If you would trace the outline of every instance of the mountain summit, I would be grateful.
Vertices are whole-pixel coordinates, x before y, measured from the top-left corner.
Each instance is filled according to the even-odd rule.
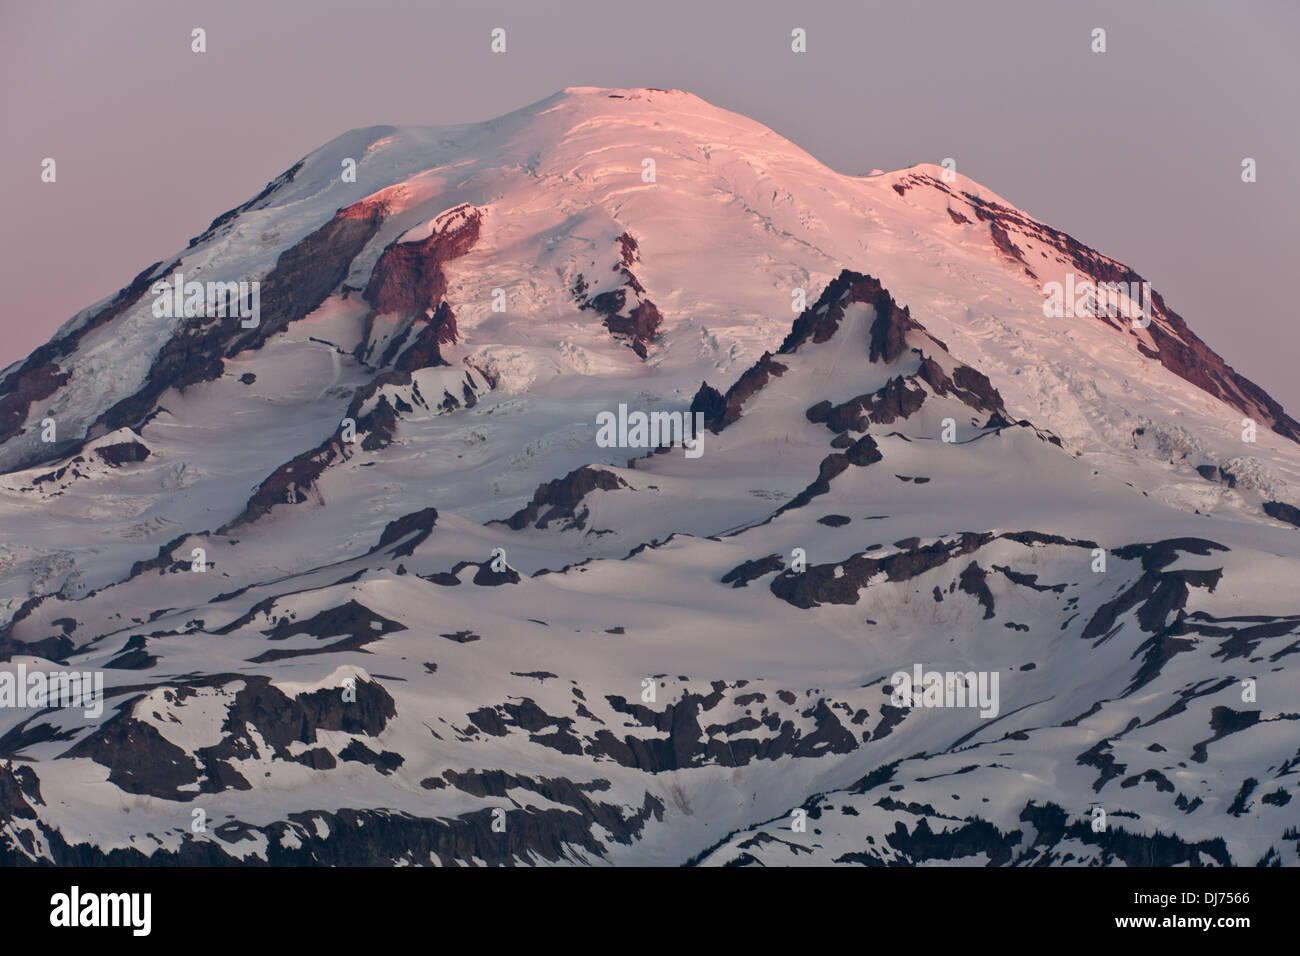
[[[1300,567],[1300,424],[1207,347],[1143,277],[942,165],[852,177],[835,172],[767,128],[681,91],[573,88],[485,124],[355,129],[316,150],[112,297],[72,317],[47,344],[0,375],[0,658],[0,858],[7,862],[536,863],[1295,863],[1295,702],[1288,671],[1300,642],[1300,612],[1286,590]],[[100,697],[55,697],[73,674]]]

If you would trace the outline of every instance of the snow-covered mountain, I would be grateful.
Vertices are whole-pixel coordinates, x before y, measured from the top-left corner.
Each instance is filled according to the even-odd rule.
[[[784,864],[1296,863],[1300,850],[1300,697],[1289,673],[1300,647],[1300,427],[1266,393],[1226,365],[1155,292],[1146,328],[1124,316],[1047,318],[1050,283],[1143,283],[1141,276],[942,166],[841,176],[763,126],[677,91],[574,88],[491,122],[456,127],[356,129],[317,150],[112,297],[81,312],[0,382],[0,860],[93,864],[138,862]],[[169,287],[182,283],[257,283],[256,314],[189,314]],[[900,699],[897,673],[975,674],[983,704],[931,698]],[[51,706],[30,694],[47,674],[102,674],[103,708]],[[686,448],[607,439],[640,412],[705,426]]]

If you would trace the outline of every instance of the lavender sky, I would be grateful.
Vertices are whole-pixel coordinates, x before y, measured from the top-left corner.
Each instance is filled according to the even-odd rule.
[[[0,58],[4,71],[0,165],[0,282],[5,298],[0,367],[25,356],[74,313],[121,288],[141,269],[180,250],[218,214],[250,198],[303,155],[349,128],[381,124],[434,125],[488,120],[570,86],[677,87],[767,124],[840,172],[859,173],[954,157],[957,168],[1033,215],[1139,270],[1212,348],[1296,413],[1300,410],[1300,330],[1292,293],[1300,240],[1300,126],[1295,99],[1300,87],[1300,4],[1292,0],[1205,0],[857,2],[674,2],[429,2],[312,0],[93,2],[0,0]],[[488,34],[497,25],[508,30],[509,53],[491,55]],[[190,52],[190,30],[207,29],[208,53]],[[807,30],[808,53],[789,52],[793,27]],[[1258,182],[1241,182],[1242,157],[1258,160]],[[57,183],[40,182],[41,159],[57,159]],[[1107,53],[1090,52],[1092,28],[1107,29]]]

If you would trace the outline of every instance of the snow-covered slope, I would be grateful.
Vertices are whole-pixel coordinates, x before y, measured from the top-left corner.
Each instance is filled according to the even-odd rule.
[[[103,672],[104,710],[0,705],[0,853],[7,861],[138,862],[144,854],[197,862],[366,863],[1297,862],[1297,697],[1287,671],[1300,644],[1300,609],[1289,590],[1299,567],[1300,425],[1208,349],[1156,292],[1147,329],[1121,318],[1046,318],[1044,286],[1063,281],[1142,282],[1140,276],[961,176],[931,165],[857,178],[836,173],[766,128],[678,91],[574,89],[483,125],[355,130],[320,148],[112,298],[85,310],[0,380],[0,683],[19,669]],[[180,272],[188,282],[260,282],[260,320],[159,314],[155,284]],[[997,677],[997,712],[900,704],[890,678],[914,668]],[[707,427],[693,448],[608,447],[597,423],[620,411],[687,414]]]

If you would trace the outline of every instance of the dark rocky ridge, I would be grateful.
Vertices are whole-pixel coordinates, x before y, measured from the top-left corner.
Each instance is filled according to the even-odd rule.
[[[60,367],[57,360],[71,355],[86,334],[111,321],[138,302],[157,277],[170,273],[177,263],[162,267],[161,260],[143,270],[102,309],[88,318],[65,336],[56,338],[34,350],[23,363],[0,382],[0,444],[20,432],[33,403],[48,397],[68,380],[70,374]],[[65,456],[70,448],[79,446],[80,442],[66,439],[28,455],[11,470],[17,470]]]
[[[128,463],[136,463],[146,460],[150,454],[149,449],[140,442],[132,440],[103,446],[95,449],[95,454],[106,463],[113,467]]]
[[[583,466],[566,475],[539,486],[529,504],[504,521],[495,521],[490,524],[503,524],[513,530],[519,530],[531,526],[544,529],[552,522],[568,519],[561,529],[584,528],[586,509],[577,514],[578,509],[586,495],[596,490],[612,491],[628,487],[627,483],[612,472],[593,466]]]
[[[661,710],[609,694],[604,699],[615,712],[628,718],[627,726],[654,731],[648,738],[625,733],[621,738],[610,729],[598,726],[589,732],[578,730],[574,718],[550,715],[528,698],[486,707],[467,715],[475,729],[493,736],[505,736],[513,732],[526,733],[531,741],[568,754],[610,759],[622,766],[653,774],[707,765],[739,768],[757,760],[777,760],[788,756],[809,758],[854,752],[860,746],[857,738],[834,713],[845,705],[832,706],[825,698],[812,699],[798,715],[813,721],[812,731],[804,734],[789,717],[765,706],[756,717],[746,716],[728,723],[707,724],[702,718],[729,699],[728,689],[741,689],[746,682],[712,681],[709,693],[687,693]],[[779,695],[786,706],[795,705],[796,696],[783,690]],[[852,721],[858,724],[868,716],[862,711]]]
[[[243,213],[261,206],[282,187],[292,182],[304,166],[304,159],[300,161],[272,181],[254,198],[216,217],[205,231],[188,242],[187,249],[216,237],[223,227],[229,225]]]
[[[89,438],[122,427],[138,428],[163,392],[171,388],[181,389],[218,378],[224,371],[223,359],[262,345],[273,334],[316,309],[342,283],[353,260],[380,227],[387,213],[382,202],[364,200],[339,210],[329,222],[280,255],[275,266],[261,282],[261,310],[259,326],[243,330],[238,319],[217,320],[207,324],[186,319],[158,352],[142,387],[101,414],[86,434]]]
[[[1188,328],[1182,317],[1168,307],[1160,293],[1152,289],[1152,325],[1146,330],[1157,344],[1154,353],[1139,341],[1136,346],[1143,355],[1156,359],[1170,371],[1246,415],[1266,424],[1275,432],[1300,443],[1300,424],[1285,413],[1281,405],[1253,382],[1240,375]],[[1140,283],[1146,281],[1134,270],[1091,249],[1060,230],[1034,222],[1013,209],[952,188],[931,174],[911,173],[895,187],[901,194],[916,186],[940,190],[958,204],[971,210],[978,220],[989,223],[992,240],[1004,253],[1024,263],[1009,235],[1026,235],[1056,250],[1079,273],[1101,282]],[[1168,331],[1160,325],[1161,320],[1170,327]]]
[[[85,757],[110,768],[109,779],[125,792],[178,801],[191,801],[194,792],[182,789],[197,784],[200,792],[216,792],[227,788],[250,789],[248,782],[227,762],[231,759],[254,757],[261,752],[251,732],[280,759],[313,765],[312,751],[295,756],[289,750],[291,743],[315,744],[317,729],[376,736],[396,712],[391,696],[376,682],[357,681],[354,702],[345,703],[337,689],[329,688],[288,698],[262,675],[225,675],[225,683],[235,679],[244,683],[227,711],[220,744],[197,749],[192,756],[166,739],[152,726],[130,715],[139,696],[127,699],[113,716],[63,754],[62,758]],[[189,687],[177,686],[172,692],[182,700],[194,692]],[[206,686],[221,686],[215,678],[203,681]]]
[[[963,555],[970,554],[995,539],[995,534],[964,533],[951,540],[940,540],[925,546],[914,545],[882,558],[868,557],[865,553],[855,554],[843,561],[809,566],[802,573],[784,572],[771,581],[770,590],[775,596],[799,608],[808,609],[824,603],[837,604],[857,604],[859,593],[873,576],[883,572],[889,581],[905,581]]]
[[[845,269],[825,287],[815,304],[798,316],[776,354],[790,355],[809,342],[820,345],[838,332],[847,306],[864,303],[873,307],[875,315],[868,331],[868,360],[872,363],[894,364],[903,357],[910,333],[922,336],[938,350],[948,353],[944,343],[929,335],[875,278]],[[910,387],[907,382],[924,381],[939,395],[952,396],[976,409],[998,416],[988,427],[1011,424],[1003,400],[987,376],[958,362],[950,379],[934,360],[913,349],[922,358],[918,373],[897,377],[879,390],[833,407],[821,402],[807,410],[809,421],[825,421],[833,431],[866,430],[865,419],[884,425],[914,413],[925,400],[925,392],[918,387]],[[692,400],[691,411],[704,413],[706,426],[715,434],[740,418],[745,403],[771,380],[789,369],[767,351],[723,395],[704,382]]]
[[[1291,524],[1300,527],[1300,508],[1283,502],[1271,501],[1265,501],[1262,506],[1265,513],[1274,518]]]
[[[316,309],[343,281],[354,258],[378,230],[388,213],[384,202],[367,198],[337,211],[330,221],[281,254],[273,268],[260,282],[260,322],[256,328],[244,329],[236,317],[205,322],[201,319],[182,320],[154,358],[148,373],[133,393],[101,412],[87,428],[84,435],[39,447],[16,464],[17,469],[62,457],[85,442],[122,426],[138,430],[153,412],[158,398],[169,388],[181,389],[221,377],[225,358],[260,347],[270,336]],[[163,267],[161,261],[144,270],[105,307],[82,322],[69,333],[38,348],[0,383],[0,443],[19,433],[33,403],[53,394],[70,377],[57,361],[74,353],[81,338],[137,305],[155,281],[170,276],[180,265],[179,259]],[[217,218],[205,233],[191,241],[190,246],[214,238],[242,212],[264,202],[280,186],[292,180],[301,163],[270,184],[257,198]]]
[[[223,534],[262,517],[278,504],[301,504],[310,500],[317,481],[329,466],[350,456],[349,445],[337,430],[314,447],[303,452],[278,467],[260,484],[239,515],[217,530]],[[410,387],[412,400],[424,407],[428,407],[410,370],[399,368],[379,373],[368,383],[355,391],[344,416],[355,421],[357,439],[362,451],[373,452],[387,447],[394,439],[400,414],[414,410],[399,398],[396,404],[390,403],[385,393],[365,415],[360,410],[385,386]],[[476,396],[467,372],[462,394],[468,407],[475,404]],[[460,400],[447,394],[439,408],[452,409],[460,406]],[[430,366],[445,364],[435,350],[429,358]],[[416,353],[414,348],[403,354],[403,359]]]
[[[390,557],[403,557],[411,555],[418,546],[428,538],[437,522],[438,514],[435,508],[430,507],[417,512],[405,515],[388,523],[382,533],[379,541],[371,553],[381,550],[406,538],[406,542],[395,547],[390,552]]]
[[[619,260],[612,268],[621,274],[623,286],[592,296],[588,295],[589,284],[582,274],[576,276],[571,291],[581,310],[591,310],[602,316],[602,321],[611,334],[630,339],[629,345],[640,358],[644,360],[662,322],[662,317],[654,304],[645,294],[646,290],[629,268],[639,260],[639,247],[636,239],[627,231],[617,237]],[[629,298],[635,299],[636,304],[624,314]]]
[[[660,800],[647,792],[640,807],[621,807],[589,798],[587,792],[600,790],[602,781],[578,784],[563,778],[533,780],[497,771],[469,772],[450,776],[463,791],[488,794],[523,789],[557,805],[553,808],[516,807],[507,811],[505,832],[495,832],[491,810],[485,808],[451,818],[421,817],[380,809],[303,810],[262,828],[232,819],[212,829],[212,838],[193,837],[186,831],[179,849],[144,853],[134,848],[105,851],[88,843],[69,844],[62,834],[39,821],[34,807],[42,805],[39,782],[29,768],[0,765],[0,822],[31,821],[55,865],[74,866],[248,866],[234,845],[251,838],[263,837],[268,859],[252,861],[253,866],[392,866],[397,860],[417,864],[513,866],[541,859],[550,863],[573,862],[579,852],[599,859],[608,849],[592,832],[597,825],[606,839],[631,845],[651,819],[662,820],[665,808]],[[0,843],[0,866],[32,866],[31,852],[36,844]],[[442,778],[428,778],[427,790],[447,786]]]
[[[436,346],[457,341],[457,331],[453,314],[445,301],[446,277],[442,267],[447,261],[465,255],[479,239],[481,224],[481,211],[466,203],[449,209],[436,217],[437,224],[427,239],[410,242],[393,242],[383,251],[372,272],[362,296],[372,307],[365,321],[364,334],[354,353],[358,360],[368,362],[373,356],[375,344],[371,341],[376,319],[380,316],[394,316],[400,330],[389,343],[378,364],[384,366],[393,360],[414,325],[424,325],[412,347],[419,355],[403,363],[407,369],[443,363]]]

